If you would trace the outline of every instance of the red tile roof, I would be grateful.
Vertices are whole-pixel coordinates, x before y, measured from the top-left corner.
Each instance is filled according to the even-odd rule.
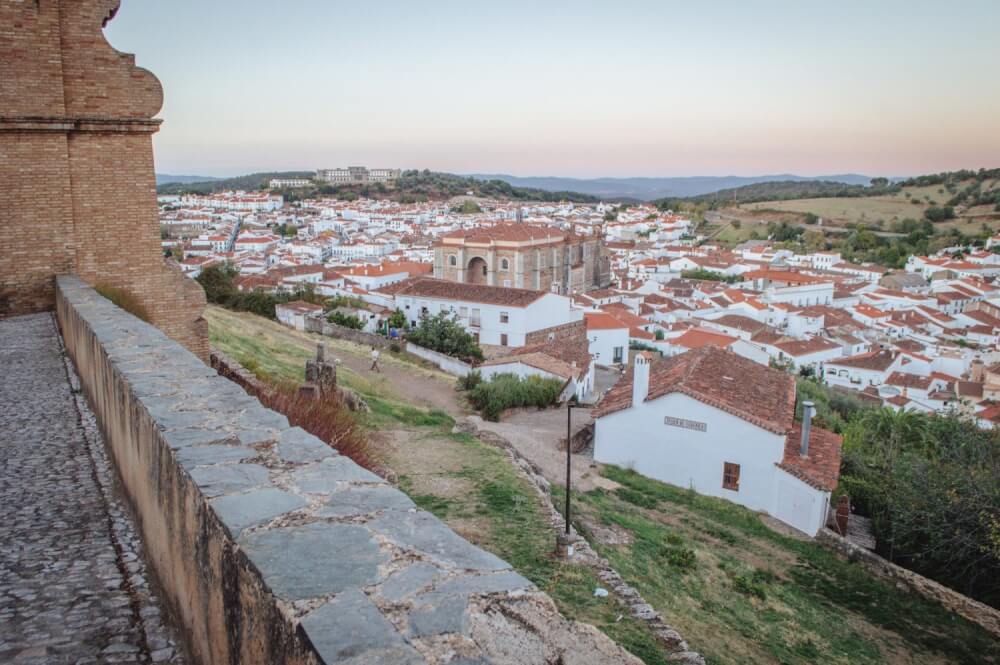
[[[650,366],[648,401],[673,393],[681,393],[734,415],[774,433],[785,435],[793,423],[795,399],[795,379],[787,373],[767,367],[739,355],[709,346],[669,358],[656,360]],[[631,407],[633,367],[629,372],[609,391],[595,409],[594,418],[601,417]]]
[[[837,486],[840,471],[842,438],[835,433],[814,426],[810,428],[808,455],[803,458],[800,453],[802,432],[800,423],[796,423],[787,434],[783,459],[777,466],[811,486],[824,491],[833,491]]]
[[[549,292],[474,284],[460,283],[447,280],[419,276],[409,278],[396,283],[378,288],[377,291],[384,294],[434,298],[519,307],[525,307],[545,296]]]

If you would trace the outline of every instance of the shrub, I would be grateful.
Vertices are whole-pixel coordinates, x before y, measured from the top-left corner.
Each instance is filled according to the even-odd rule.
[[[523,379],[513,374],[497,374],[489,381],[480,383],[467,392],[469,400],[486,420],[497,421],[504,410],[511,408],[534,406],[542,409],[552,406],[558,402],[564,384],[561,380],[531,376]]]
[[[346,314],[339,311],[334,311],[327,315],[327,321],[333,324],[355,330],[360,330],[363,328],[364,324],[357,316]]]
[[[397,354],[401,352],[402,348],[398,343],[394,342],[389,345],[389,349],[392,353],[396,353]]]
[[[265,406],[286,415],[291,425],[303,428],[361,466],[375,471],[380,465],[379,455],[371,439],[362,432],[353,414],[337,399],[319,399],[302,395],[295,384],[285,383],[274,386],[270,391],[259,396]]]
[[[100,295],[109,300],[118,307],[146,322],[150,322],[150,317],[148,311],[135,294],[127,289],[106,284],[98,284],[94,288]]]
[[[766,600],[766,595],[765,584],[767,580],[767,576],[761,571],[754,571],[756,572],[739,575],[733,578],[733,588],[738,592],[762,600]]]
[[[473,370],[467,374],[458,378],[457,382],[459,390],[468,391],[473,389],[482,383],[482,374],[477,370]]]
[[[694,551],[688,548],[682,547],[667,546],[663,548],[662,555],[670,566],[680,569],[685,570],[693,568],[696,562],[696,557]]]

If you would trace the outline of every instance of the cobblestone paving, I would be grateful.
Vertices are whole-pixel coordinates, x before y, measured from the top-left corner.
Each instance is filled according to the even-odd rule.
[[[92,414],[87,408],[71,365],[66,360],[53,318],[49,313],[0,320],[0,663],[183,663],[172,635],[162,621],[159,606],[150,587],[138,537],[125,506],[117,497],[114,476]]]

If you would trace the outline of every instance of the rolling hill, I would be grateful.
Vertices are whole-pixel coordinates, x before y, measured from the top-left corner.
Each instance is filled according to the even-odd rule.
[[[807,182],[826,181],[850,185],[867,185],[871,178],[865,175],[853,174],[807,177],[787,174],[754,176],[718,176],[602,178],[584,179],[560,177],[522,177],[503,174],[472,174],[472,178],[483,180],[501,180],[517,187],[535,188],[552,191],[575,191],[605,199],[629,199],[648,201],[665,198],[685,198],[703,195],[726,189],[771,182]]]

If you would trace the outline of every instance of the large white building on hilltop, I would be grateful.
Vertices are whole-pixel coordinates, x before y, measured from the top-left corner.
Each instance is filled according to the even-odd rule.
[[[316,170],[316,179],[320,181],[335,184],[350,184],[383,183],[391,182],[399,178],[401,174],[401,169],[379,168],[368,169],[362,166],[353,166],[345,168],[322,169]]]

